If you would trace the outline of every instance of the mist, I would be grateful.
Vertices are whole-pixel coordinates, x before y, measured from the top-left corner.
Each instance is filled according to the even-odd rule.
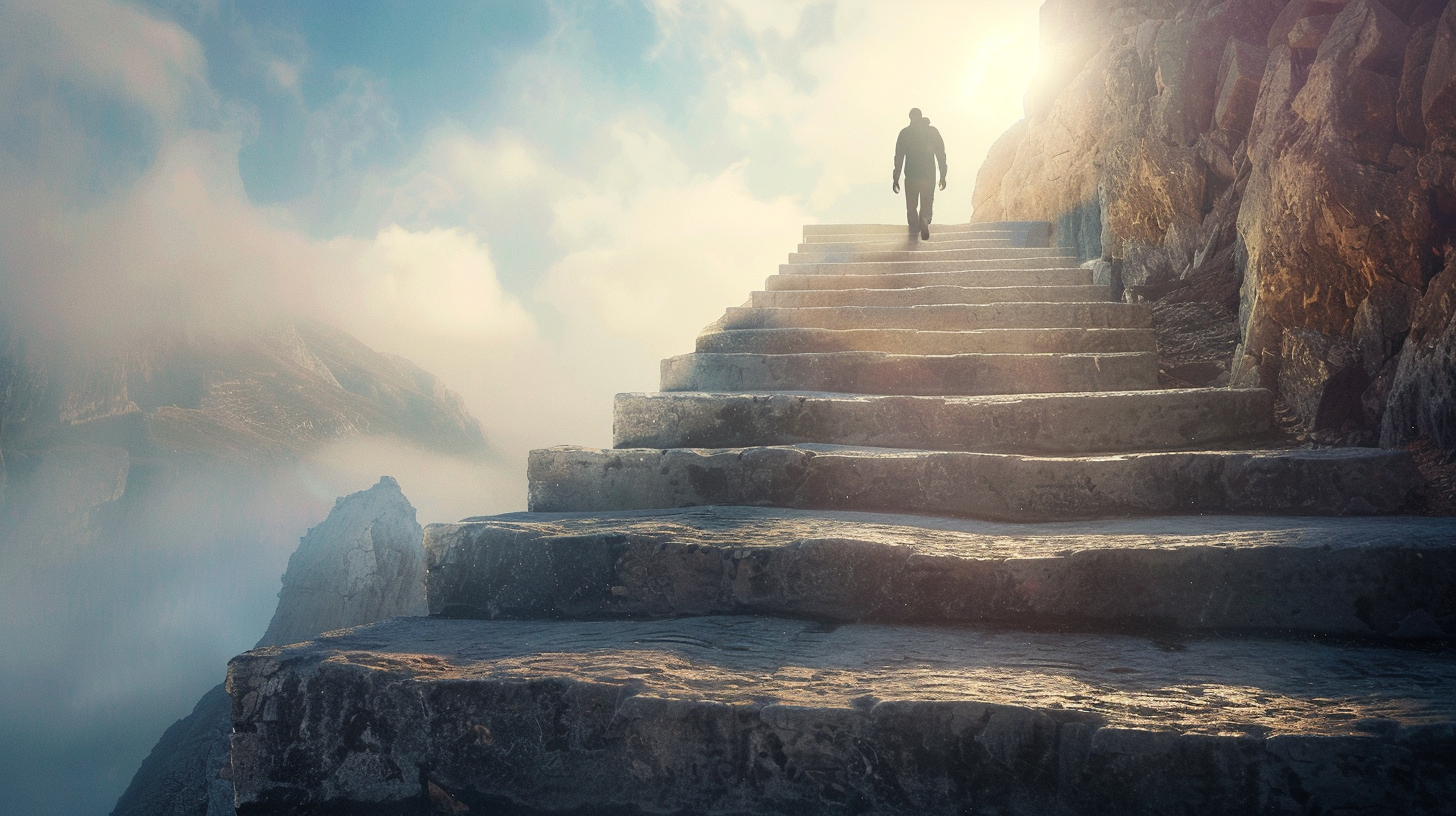
[[[48,459],[14,434],[25,424],[0,425],[7,472],[0,521],[0,813],[106,814],[159,734],[222,677],[227,658],[252,646],[268,624],[288,554],[338,497],[394,475],[425,523],[525,509],[527,451],[555,444],[610,445],[612,394],[656,389],[659,359],[692,350],[695,333],[758,288],[813,221],[898,223],[903,204],[889,189],[894,139],[910,106],[920,106],[947,138],[950,188],[937,196],[937,221],[967,221],[974,174],[992,141],[1017,119],[1035,60],[1037,2],[1020,2],[717,2],[524,3],[505,10],[455,4],[366,3],[347,15],[334,4],[0,0],[0,347],[80,381],[96,359],[120,349],[150,349],[160,337],[254,338],[281,320],[317,321],[435,374],[481,425],[486,449],[459,452],[376,431],[322,439],[293,455],[257,461],[130,462],[121,499],[73,508],[70,493],[115,489],[88,463],[97,483],[40,479]],[[65,433],[112,416],[92,405]],[[7,385],[1,415],[21,403]]]

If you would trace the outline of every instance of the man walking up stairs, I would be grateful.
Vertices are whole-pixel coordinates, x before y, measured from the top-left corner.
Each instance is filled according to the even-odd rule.
[[[662,362],[662,392],[617,397],[613,449],[553,448],[530,455],[530,511],[428,529],[430,618],[401,619],[234,659],[229,677],[234,723],[232,775],[242,813],[312,813],[361,805],[424,813],[512,807],[527,812],[1034,814],[1444,813],[1456,799],[1456,660],[1444,644],[1456,629],[1456,523],[1401,515],[1421,482],[1403,451],[1267,449],[1273,399],[1264,389],[1160,389],[1146,307],[1114,302],[1071,257],[1048,247],[1046,223],[933,226],[934,244],[908,244],[896,225],[815,226],[766,287],[699,335],[696,352]]]

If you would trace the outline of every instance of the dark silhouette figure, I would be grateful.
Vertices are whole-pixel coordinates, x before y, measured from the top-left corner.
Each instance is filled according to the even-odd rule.
[[[909,111],[910,124],[902,130],[897,138],[892,190],[899,194],[902,165],[904,171],[907,220],[910,238],[930,239],[929,228],[932,218],[937,162],[939,166],[939,189],[945,190],[947,169],[944,142],[937,129],[930,126],[930,120],[922,115],[920,109],[914,108]]]

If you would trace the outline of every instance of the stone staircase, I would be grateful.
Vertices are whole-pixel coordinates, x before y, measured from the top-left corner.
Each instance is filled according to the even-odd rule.
[[[1263,389],[1159,389],[1154,338],[1145,307],[1113,302],[1074,259],[1048,246],[1045,223],[934,226],[932,241],[906,244],[901,226],[815,226],[764,289],[703,332],[693,353],[662,362],[662,393],[618,395],[612,450],[566,447],[531,453],[530,511],[428,529],[430,618],[401,619],[237,657],[229,669],[234,724],[232,773],[241,813],[958,813],[1049,814],[1448,813],[1456,792],[1456,532],[1453,520],[1400,516],[1421,481],[1403,451],[1268,449],[1273,398]]]

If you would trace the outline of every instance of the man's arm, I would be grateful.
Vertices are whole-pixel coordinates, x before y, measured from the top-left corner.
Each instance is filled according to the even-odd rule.
[[[946,184],[947,164],[945,152],[945,147],[943,139],[937,128],[932,128],[933,140],[933,145],[937,162],[939,166],[940,176],[939,188],[944,191]]]
[[[894,167],[892,175],[892,191],[898,194],[900,190],[899,183],[903,164],[906,157],[906,149],[905,145],[907,129],[902,129],[897,138],[894,163]]]

